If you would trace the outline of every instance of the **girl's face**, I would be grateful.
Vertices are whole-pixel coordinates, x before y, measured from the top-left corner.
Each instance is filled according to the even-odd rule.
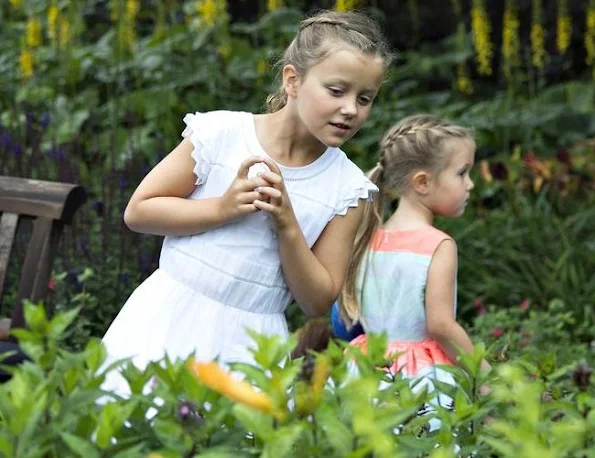
[[[365,54],[350,48],[343,48],[329,53],[322,61],[311,67],[304,77],[296,76],[293,96],[295,108],[299,118],[310,134],[326,146],[339,147],[356,133],[367,118],[384,76],[384,63],[381,58]]]
[[[435,177],[432,182],[429,196],[429,206],[431,211],[435,214],[443,216],[454,217],[459,216],[463,214],[471,192],[474,186],[469,174],[474,163],[475,151],[475,143],[469,139],[450,139],[444,145],[448,150],[445,167]]]

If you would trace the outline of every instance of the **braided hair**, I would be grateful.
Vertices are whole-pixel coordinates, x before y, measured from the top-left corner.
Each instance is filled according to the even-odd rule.
[[[366,54],[380,57],[383,61],[385,68],[389,66],[392,59],[389,45],[376,21],[364,14],[353,11],[340,12],[324,10],[302,21],[295,37],[285,51],[281,60],[276,64],[280,71],[285,65],[293,65],[299,75],[305,76],[309,70],[327,56],[333,49],[337,49],[337,45],[343,45],[354,49]],[[287,95],[281,82],[280,82],[276,91],[268,96],[266,103],[269,112],[277,112],[287,104]]]
[[[341,317],[348,327],[352,327],[360,318],[361,302],[356,290],[357,277],[361,274],[364,282],[367,268],[363,261],[374,232],[382,224],[386,197],[389,196],[397,198],[408,191],[412,175],[419,170],[425,170],[438,174],[446,164],[447,152],[443,142],[449,139],[473,139],[471,131],[463,127],[453,124],[431,115],[420,114],[405,118],[389,129],[380,142],[379,159],[375,167],[367,175],[379,187],[379,193],[374,202],[366,204],[363,220],[355,239],[354,247],[344,286],[340,298],[340,311]]]

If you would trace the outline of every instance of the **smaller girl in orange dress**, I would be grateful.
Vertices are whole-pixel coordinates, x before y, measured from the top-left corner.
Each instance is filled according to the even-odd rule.
[[[404,119],[389,130],[381,141],[379,162],[369,175],[380,191],[378,198],[366,210],[364,221],[356,239],[354,251],[338,308],[341,317],[348,329],[360,323],[365,331],[350,343],[365,350],[369,333],[386,333],[390,341],[386,355],[397,355],[388,370],[395,376],[398,372],[417,382],[414,389],[427,388],[434,391],[433,380],[454,384],[453,376],[436,365],[454,365],[461,350],[472,353],[473,345],[467,333],[456,320],[457,246],[451,237],[433,226],[435,216],[457,217],[463,214],[474,186],[469,174],[474,163],[475,143],[469,130],[428,115],[416,115]],[[384,200],[398,197],[398,206],[395,212],[383,223]],[[449,406],[453,401],[443,394],[437,394],[432,403]],[[490,365],[484,360],[481,369],[488,370]]]

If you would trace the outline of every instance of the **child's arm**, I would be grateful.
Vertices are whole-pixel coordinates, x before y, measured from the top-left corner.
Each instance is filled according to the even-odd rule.
[[[124,222],[133,231],[157,235],[187,235],[200,233],[223,224],[232,219],[258,210],[252,202],[260,195],[254,191],[255,187],[265,185],[266,181],[260,178],[247,179],[247,175],[249,167],[263,160],[255,156],[248,159],[241,165],[237,177],[224,195],[218,198],[191,200],[186,198],[195,190],[196,177],[194,173],[195,161],[191,155],[194,147],[190,140],[184,139],[176,148],[151,170],[139,185],[131,197],[124,214]]]
[[[454,304],[457,264],[457,250],[455,242],[451,240],[445,240],[436,249],[429,268],[425,295],[426,303],[426,318],[429,335],[438,342],[452,361],[456,361],[459,354],[457,347],[469,353],[473,353],[473,344],[467,333],[456,321]],[[487,362],[482,361],[482,371],[491,368]]]
[[[261,189],[261,193],[270,198],[269,202],[259,200],[254,203],[264,211],[271,213],[277,230],[282,267],[286,282],[295,300],[305,313],[310,316],[318,316],[328,312],[333,302],[338,296],[344,281],[349,260],[356,233],[363,216],[364,204],[349,209],[346,215],[333,218],[327,225],[312,248],[308,246],[297,221],[284,185],[280,170],[272,160],[266,157],[263,161],[271,170],[261,175],[269,182],[268,186]]]

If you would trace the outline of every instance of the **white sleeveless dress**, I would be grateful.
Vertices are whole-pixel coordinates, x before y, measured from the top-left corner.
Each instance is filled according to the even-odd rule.
[[[292,297],[283,276],[275,231],[269,216],[263,211],[203,233],[189,236],[165,237],[160,257],[159,268],[134,291],[113,322],[103,338],[108,354],[107,364],[117,359],[131,357],[136,366],[143,368],[151,361],[159,360],[166,354],[172,359],[185,358],[191,354],[198,360],[209,361],[217,358],[223,364],[231,362],[253,362],[249,351],[252,341],[245,329],[251,329],[261,334],[287,336],[288,330],[284,312]],[[328,222],[337,215],[345,215],[349,207],[356,207],[361,199],[368,199],[377,189],[339,148],[328,148],[315,162],[303,167],[280,167],[290,199],[301,229],[311,248]],[[232,182],[242,161],[253,155],[268,156],[257,139],[253,114],[245,112],[216,111],[185,115],[186,127],[181,136],[191,140],[195,148],[192,155],[196,161],[197,186],[188,199],[201,199],[221,196]],[[113,370],[102,387],[106,390],[123,394],[129,392],[127,382]],[[252,168],[249,175],[257,172],[258,165]]]

